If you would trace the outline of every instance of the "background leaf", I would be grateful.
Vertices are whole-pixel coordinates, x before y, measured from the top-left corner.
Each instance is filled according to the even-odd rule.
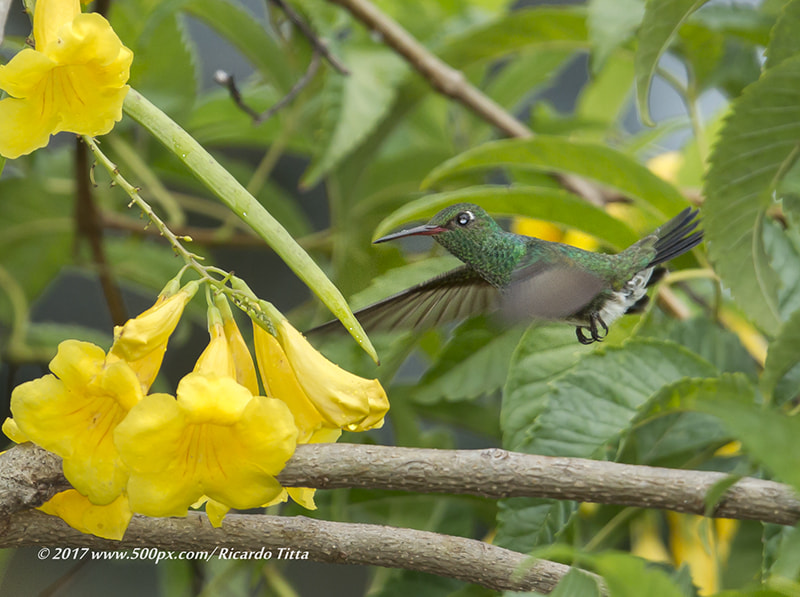
[[[644,207],[650,207],[664,216],[673,215],[685,207],[685,201],[678,190],[626,155],[599,144],[571,140],[559,137],[540,135],[532,139],[518,139],[490,142],[465,152],[439,166],[430,173],[422,183],[423,188],[429,188],[461,173],[511,167],[530,170],[576,174],[594,181],[619,192]]]
[[[704,4],[708,0],[647,0],[643,19],[637,36],[638,48],[636,55],[636,91],[637,103],[641,120],[648,126],[654,126],[649,112],[648,97],[652,80],[661,57],[680,27],[694,11]]]
[[[743,310],[767,332],[776,333],[781,320],[778,305],[778,279],[765,254],[763,242],[763,219],[778,181],[795,161],[800,149],[800,56],[785,61],[766,72],[760,80],[749,87],[735,103],[712,154],[705,189],[707,199],[704,205],[705,225],[710,255],[723,282],[732,290],[734,297]]]

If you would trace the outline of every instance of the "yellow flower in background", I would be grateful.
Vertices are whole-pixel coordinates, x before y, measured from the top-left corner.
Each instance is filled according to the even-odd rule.
[[[98,506],[93,504],[84,496],[74,489],[70,489],[57,494],[38,509],[48,514],[57,516],[63,520],[70,526],[81,532],[91,534],[108,539],[118,540],[122,539],[132,516],[127,497],[124,493],[108,505]]]
[[[565,232],[559,227],[549,222],[526,217],[514,217],[511,226],[511,231],[518,234],[535,237],[544,240],[563,243],[586,250],[596,250],[599,246],[597,239],[592,236],[575,229],[569,229]]]
[[[728,559],[731,544],[738,528],[738,521],[726,519],[711,519],[696,515],[667,512],[666,514],[669,525],[671,550],[676,568],[686,563],[689,568],[693,582],[698,589],[698,594],[702,596],[716,594],[721,588],[721,567]]]
[[[298,420],[298,426],[305,432],[313,432],[322,427],[360,431],[381,427],[389,405],[385,391],[377,379],[365,379],[342,369],[324,357],[285,318],[276,324],[277,340],[256,325],[254,331],[257,358],[263,381],[270,394],[287,402]]]
[[[133,55],[121,42],[106,19],[95,13],[81,14],[80,0],[37,0],[33,24],[35,49],[25,48],[7,64],[0,67],[0,88],[11,96],[0,101],[0,155],[13,159],[48,144],[50,135],[65,131],[94,136],[108,133],[122,116],[122,103],[129,89],[126,84]]]
[[[258,507],[278,497],[284,490],[275,479],[295,450],[297,430],[289,409],[279,400],[254,395],[231,377],[193,372],[182,378],[177,390],[177,399],[165,394],[154,394],[144,398],[114,431],[115,440],[123,459],[131,469],[127,490],[132,510],[150,516],[185,516],[188,508],[204,495],[230,507],[243,509]]]
[[[13,424],[7,423],[10,428],[14,427],[32,442],[62,457],[64,474],[73,487],[97,505],[109,504],[121,494],[128,477],[127,468],[121,460],[112,439],[112,431],[125,417],[130,409],[141,400],[143,393],[140,383],[133,370],[123,360],[107,365],[105,351],[91,343],[68,340],[61,343],[49,367],[53,374],[22,384],[13,390],[11,401]]]
[[[193,281],[180,288],[177,282],[173,279],[161,293],[153,306],[135,318],[127,321],[123,326],[114,326],[114,341],[108,356],[108,362],[125,361],[135,371],[145,393],[149,390],[160,368],[167,346],[168,340],[178,323],[186,305],[196,292],[199,286],[198,282]]]

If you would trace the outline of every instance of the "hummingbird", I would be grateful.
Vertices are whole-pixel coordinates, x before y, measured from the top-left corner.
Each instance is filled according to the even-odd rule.
[[[504,231],[484,209],[471,203],[458,203],[445,208],[431,218],[428,223],[381,237],[374,244],[412,236],[429,236],[465,264],[355,312],[356,317],[369,330],[404,328],[421,329],[483,313],[498,313],[502,320],[512,324],[535,320],[562,321],[575,326],[577,339],[582,345],[603,341],[611,324],[624,314],[640,312],[648,302],[647,288],[666,272],[660,265],[690,250],[702,241],[703,231],[696,231],[698,211],[687,208],[651,233],[618,254],[595,253],[571,246]],[[335,319],[311,331],[321,331],[335,327],[339,322]]]

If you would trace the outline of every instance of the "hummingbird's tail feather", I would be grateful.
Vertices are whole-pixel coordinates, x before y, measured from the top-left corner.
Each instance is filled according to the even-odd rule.
[[[657,238],[653,246],[656,253],[647,266],[654,266],[670,260],[686,252],[702,242],[704,232],[700,231],[694,232],[700,221],[697,217],[700,211],[687,208],[680,213],[653,233]]]

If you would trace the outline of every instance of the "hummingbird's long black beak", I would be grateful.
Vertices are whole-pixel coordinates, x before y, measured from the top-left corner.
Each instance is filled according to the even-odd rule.
[[[448,229],[440,226],[426,224],[405,230],[400,231],[382,237],[374,241],[373,244],[377,244],[405,237],[419,235],[435,235],[447,230]]]

